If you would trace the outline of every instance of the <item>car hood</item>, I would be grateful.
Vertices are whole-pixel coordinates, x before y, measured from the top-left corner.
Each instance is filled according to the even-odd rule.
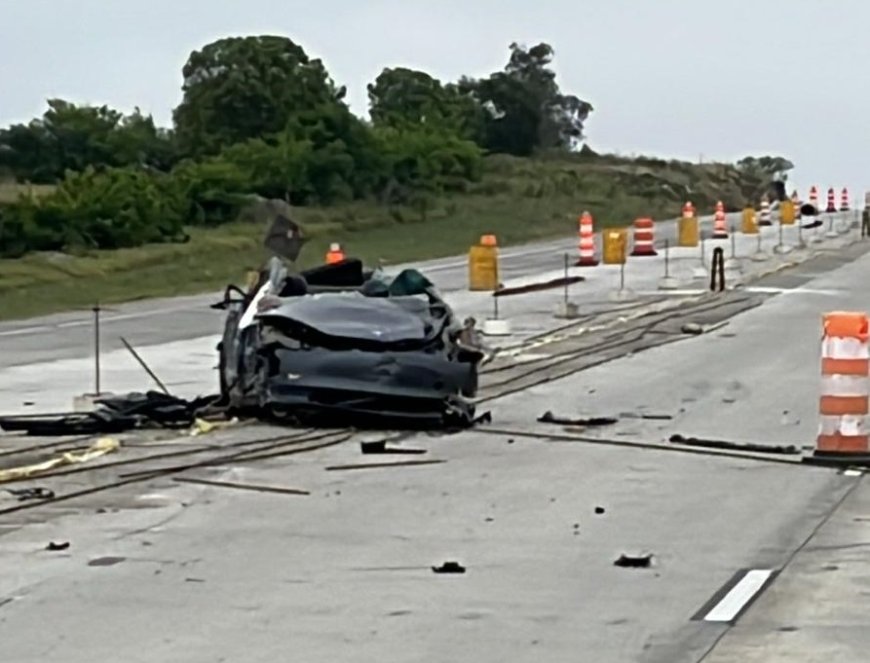
[[[257,318],[261,321],[278,325],[283,321],[289,321],[311,328],[321,334],[333,337],[388,344],[409,341],[423,341],[431,334],[434,322],[428,312],[427,302],[416,297],[369,297],[356,293],[323,293],[283,299],[281,306],[258,313]]]

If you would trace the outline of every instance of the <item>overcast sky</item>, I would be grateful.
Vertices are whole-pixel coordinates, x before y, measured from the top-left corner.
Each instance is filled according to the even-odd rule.
[[[589,101],[596,107],[586,126],[590,146],[599,150],[699,159],[734,160],[744,155],[781,154],[797,163],[791,178],[804,195],[809,185],[849,187],[854,198],[870,187],[870,1],[861,0],[526,0],[83,0],[0,0],[0,125],[24,121],[43,112],[45,99],[55,96],[83,103],[106,103],[126,111],[137,105],[165,125],[170,122],[172,108],[180,101],[181,69],[190,51],[224,35],[279,34],[291,37],[312,56],[322,58],[336,82],[348,86],[350,106],[360,115],[367,113],[366,86],[384,66],[418,67],[442,79],[485,75],[504,66],[512,40],[530,45],[545,40],[556,49],[555,67],[562,89]]]

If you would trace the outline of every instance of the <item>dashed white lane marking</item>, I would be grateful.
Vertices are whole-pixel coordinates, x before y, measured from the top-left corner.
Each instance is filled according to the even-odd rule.
[[[703,621],[716,622],[731,622],[764,586],[775,571],[768,569],[755,569],[748,571],[738,583],[703,617]]]

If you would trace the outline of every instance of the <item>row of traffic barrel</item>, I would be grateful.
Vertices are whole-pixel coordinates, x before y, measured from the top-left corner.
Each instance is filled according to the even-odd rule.
[[[655,221],[649,217],[638,217],[631,227],[602,229],[600,259],[597,250],[594,223],[591,213],[585,210],[578,219],[578,257],[574,265],[582,267],[592,267],[602,264],[624,264],[629,256],[645,257],[658,255],[655,246]],[[492,233],[481,236],[479,243],[471,248],[469,254],[469,290],[497,290],[499,282],[497,238]],[[778,204],[778,222],[783,226],[795,225],[804,215],[818,215],[818,192],[815,186],[810,189],[809,202],[803,205],[796,192]],[[701,243],[700,221],[692,201],[686,201],[677,224],[677,247],[696,247]],[[760,233],[760,228],[774,225],[770,200],[763,196],[758,210],[750,203],[742,211],[740,230],[742,234],[755,235]],[[728,239],[730,232],[723,202],[718,200],[715,205],[711,238],[715,240]],[[849,211],[848,190],[843,188],[839,210],[834,203],[834,189],[829,189],[826,213]]]

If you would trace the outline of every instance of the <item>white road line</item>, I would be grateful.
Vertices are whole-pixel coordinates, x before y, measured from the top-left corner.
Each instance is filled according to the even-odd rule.
[[[752,286],[744,288],[745,292],[750,292],[776,294],[786,293],[793,294],[814,294],[832,296],[842,294],[843,290],[815,289],[798,287],[792,288],[786,288],[762,286]]]
[[[191,304],[182,305],[124,314],[101,316],[100,321],[101,325],[127,320],[131,320],[169,313],[201,310]],[[93,325],[92,316],[85,319],[73,320],[50,325],[41,325],[3,331],[0,331],[0,336],[12,336],[28,334]]]
[[[48,331],[54,328],[51,326],[44,325],[40,326],[28,327],[4,331],[0,331],[0,336],[12,336],[36,333],[40,331]]]
[[[747,572],[744,576],[704,617],[704,621],[717,622],[730,622],[761,589],[773,573],[771,569],[755,569]]]

